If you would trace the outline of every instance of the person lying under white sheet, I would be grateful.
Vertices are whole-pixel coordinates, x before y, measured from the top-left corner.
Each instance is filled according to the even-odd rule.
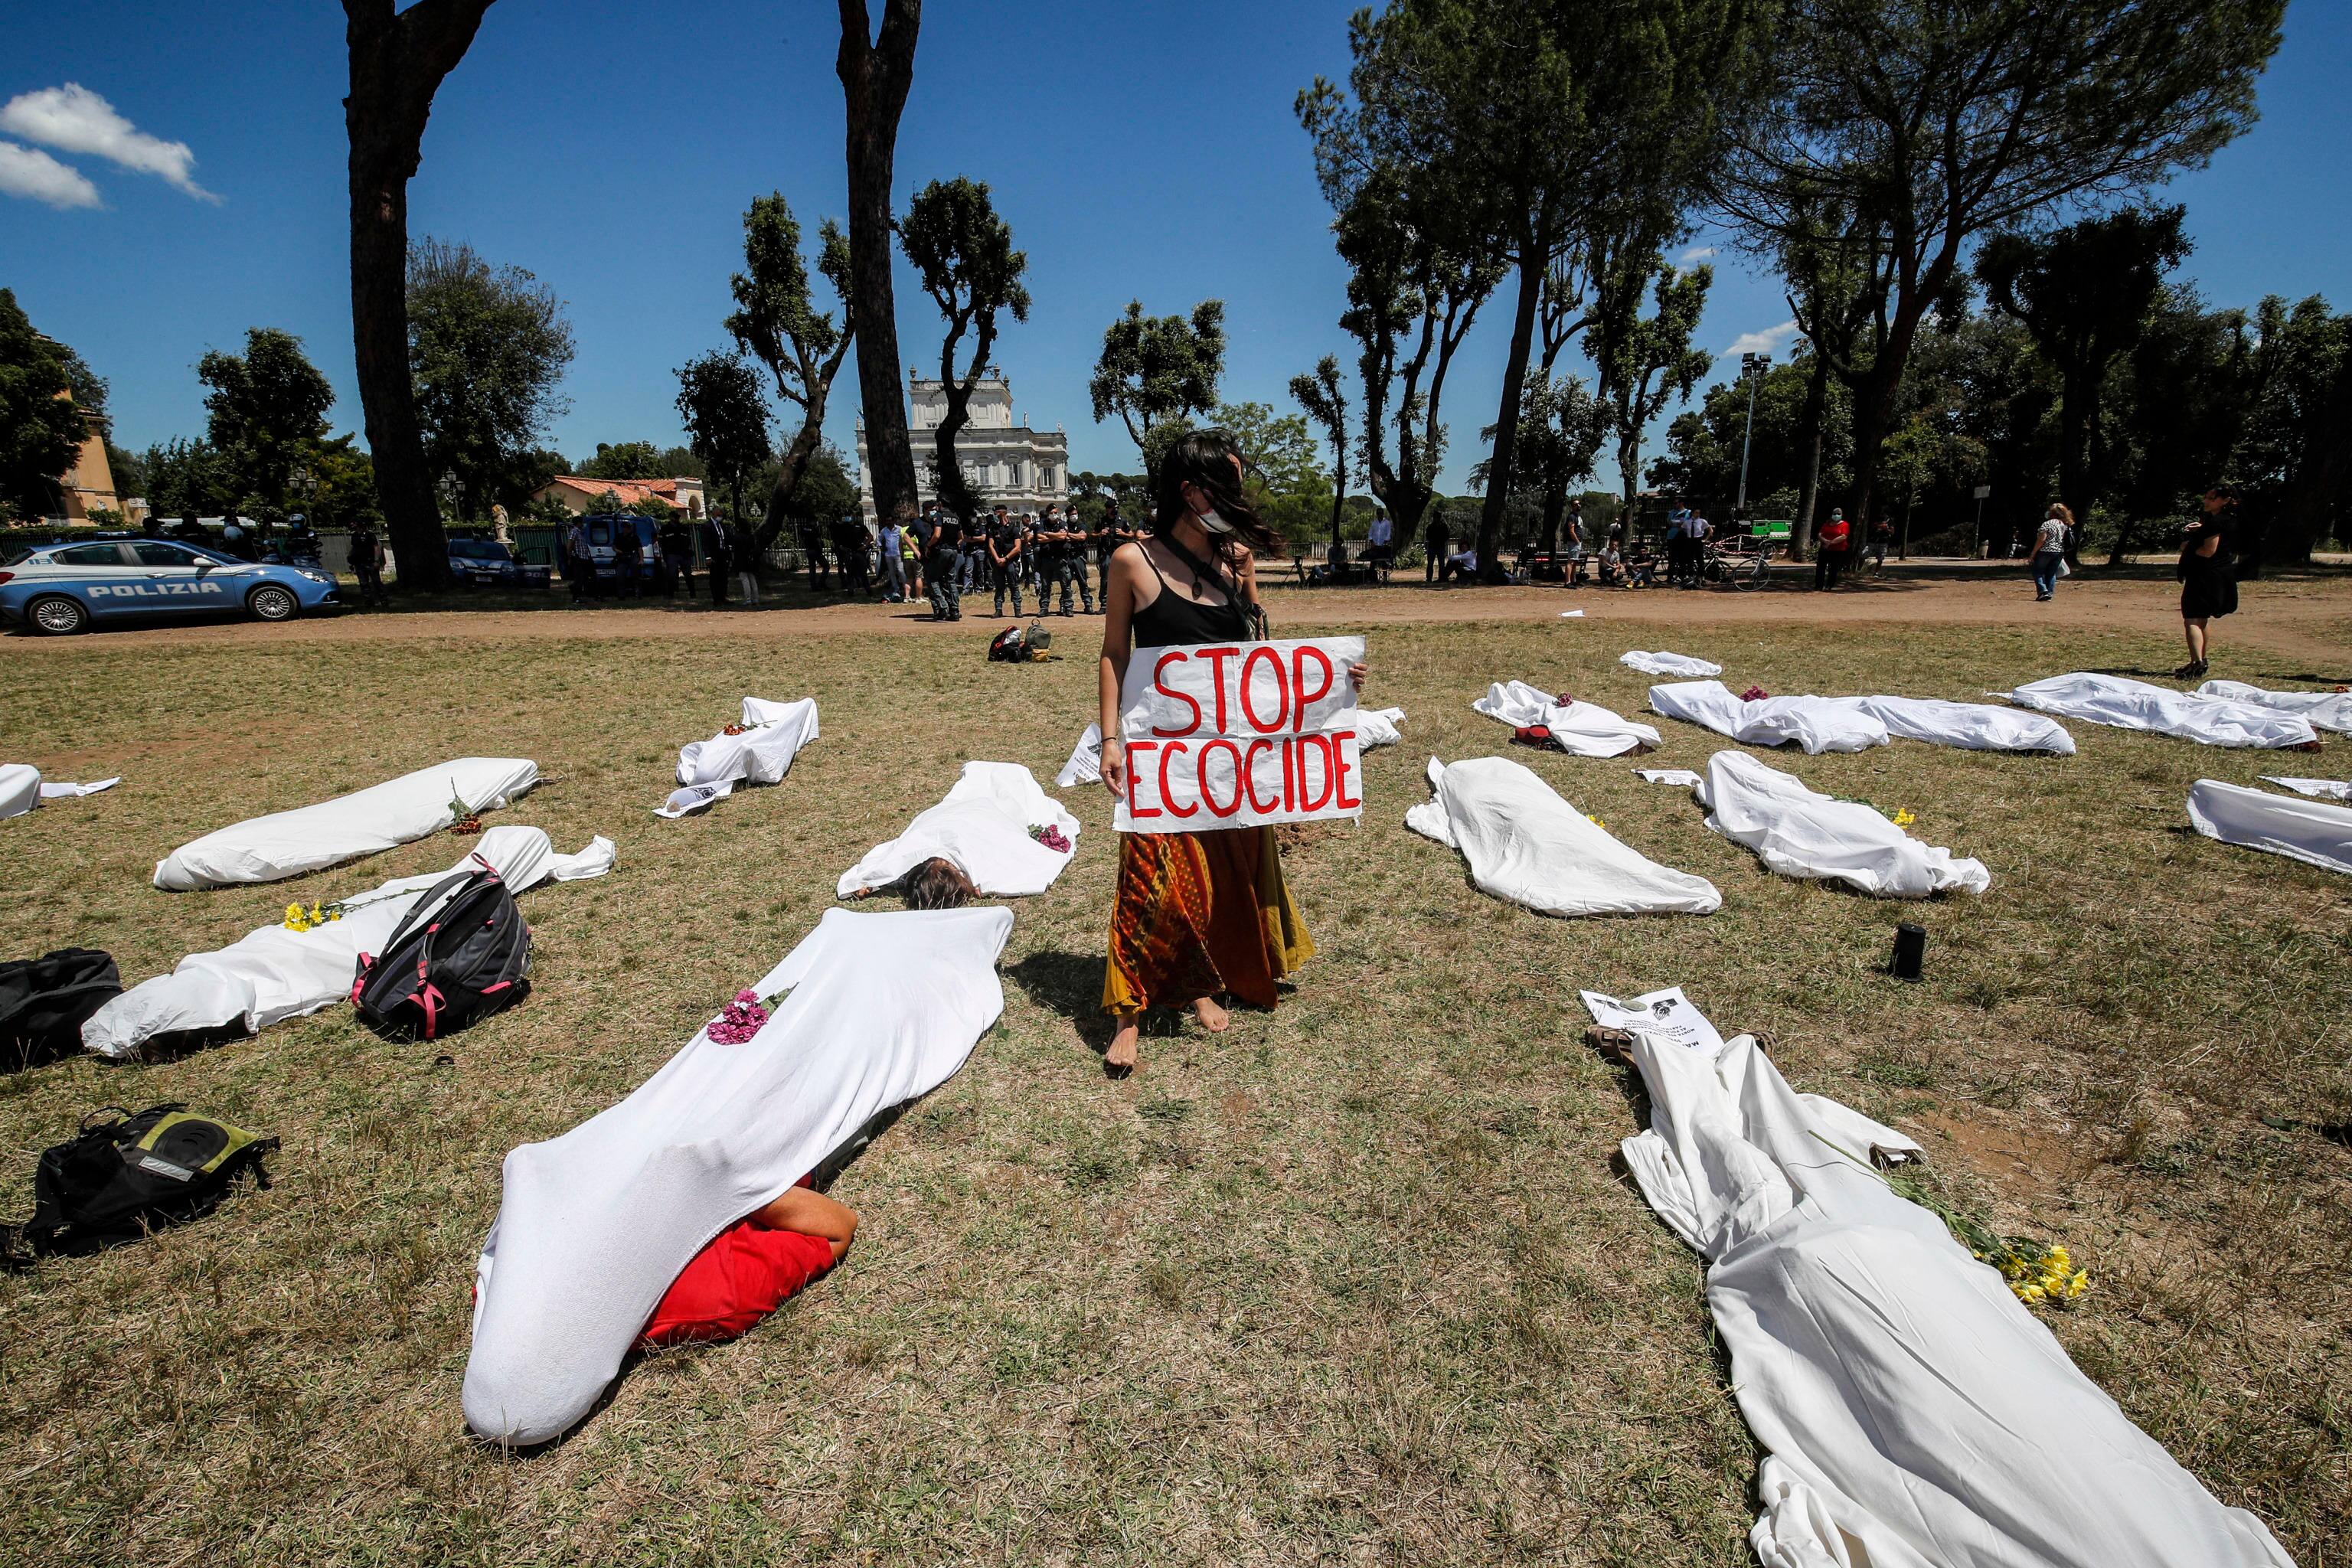
[[[337,901],[342,918],[298,930],[273,921],[219,950],[189,954],[169,973],[146,980],[106,1002],[81,1027],[84,1048],[118,1060],[135,1057],[147,1043],[163,1037],[207,1035],[234,1025],[249,1034],[289,1017],[311,1014],[348,997],[361,952],[377,953],[421,895],[444,877],[485,860],[518,896],[546,880],[568,881],[602,876],[614,863],[614,845],[600,836],[574,856],[557,855],[546,832],[532,826],[501,825],[487,829],[446,871],[394,879]]]
[[[1695,794],[1708,812],[1707,827],[1753,850],[1770,871],[1795,878],[1840,881],[1875,897],[1924,898],[1953,889],[1979,895],[1990,887],[1990,873],[1979,860],[1955,858],[1949,849],[1917,841],[1869,805],[1829,796],[1746,752],[1727,750],[1715,752]]]
[[[2221,696],[2182,692],[2145,682],[2092,672],[2074,672],[2027,683],[2005,694],[2011,701],[2026,708],[2127,730],[2165,734],[2210,745],[2236,748],[2315,748],[2318,740],[2312,722],[2301,713]]]
[[[1652,749],[1661,742],[1656,728],[1627,719],[1604,707],[1571,698],[1565,702],[1528,682],[1514,680],[1491,684],[1486,693],[1473,702],[1472,710],[1520,729],[1539,725],[1549,731],[1551,746],[1575,756],[1607,757]]]
[[[1045,891],[1073,859],[1080,827],[1077,818],[1042,790],[1028,768],[1013,763],[968,762],[955,785],[940,802],[918,815],[898,837],[876,847],[838,879],[836,896],[846,900],[890,887],[924,861],[936,858],[953,862],[984,897],[1028,896]],[[1056,848],[1047,842],[1047,829],[1065,847]]]
[[[538,765],[526,758],[461,758],[430,766],[321,803],[242,821],[184,844],[156,865],[154,886],[175,892],[233,884],[275,881],[376,853],[451,826],[460,812],[478,814],[508,805],[539,783]]]
[[[1433,798],[1408,810],[1407,827],[1464,854],[1475,885],[1491,895],[1541,913],[1563,916],[1645,913],[1709,914],[1721,906],[1718,889],[1703,878],[1653,862],[1619,840],[1559,795],[1536,772],[1515,761],[1489,756],[1444,765],[1433,757],[1427,770]]]
[[[742,700],[740,722],[704,741],[690,742],[680,749],[676,775],[678,785],[656,814],[671,820],[698,812],[731,794],[739,784],[772,784],[782,781],[801,749],[819,737],[818,710],[814,698],[781,702],[746,696]]]
[[[466,1421],[481,1437],[519,1447],[549,1442],[582,1420],[698,1258],[720,1237],[775,1226],[846,1247],[849,1236],[816,1216],[773,1208],[797,1183],[882,1113],[929,1093],[956,1073],[1003,1006],[995,965],[1013,921],[1010,909],[994,907],[861,913],[835,907],[751,992],[767,1016],[716,1017],[631,1096],[553,1141],[518,1147],[504,1160],[502,1204],[478,1263],[473,1340],[461,1392]],[[757,1309],[756,1293],[732,1300]]]

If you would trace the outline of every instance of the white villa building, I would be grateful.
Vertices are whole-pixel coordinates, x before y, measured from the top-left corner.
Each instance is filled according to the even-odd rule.
[[[1015,512],[1040,510],[1047,504],[1066,505],[1069,492],[1066,436],[1060,426],[1047,433],[1017,422],[1010,387],[1001,372],[992,366],[975,384],[969,408],[969,422],[956,436],[956,450],[968,483],[990,506],[1001,501]],[[919,503],[935,499],[930,472],[935,430],[945,415],[947,401],[943,383],[910,369],[908,382],[909,431],[915,461]],[[867,522],[877,522],[863,419],[856,433],[861,509]]]

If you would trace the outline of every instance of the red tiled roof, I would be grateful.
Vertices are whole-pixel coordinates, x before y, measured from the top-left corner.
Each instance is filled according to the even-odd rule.
[[[604,480],[574,476],[559,476],[551,482],[551,486],[569,486],[593,499],[608,490],[614,492],[625,505],[649,499],[658,499],[673,506],[680,505],[677,499],[677,479],[653,479],[625,480]]]

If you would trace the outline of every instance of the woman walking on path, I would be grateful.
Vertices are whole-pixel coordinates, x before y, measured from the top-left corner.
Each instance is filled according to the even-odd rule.
[[[2053,502],[2038,531],[2031,559],[2031,570],[2038,602],[2050,601],[2054,595],[2055,582],[2065,572],[2065,550],[2074,522],[2071,512],[2063,504]]]
[[[2186,528],[2176,574],[2182,583],[2181,611],[2189,660],[2173,673],[2179,679],[2200,679],[2207,673],[2210,619],[2234,613],[2239,604],[2230,537],[2235,527],[2236,495],[2232,487],[2214,486],[2203,499],[2203,515]]]
[[[1286,888],[1272,827],[1250,826],[1206,833],[1124,833],[1109,933],[1103,1006],[1118,1022],[1104,1064],[1112,1076],[1125,1076],[1136,1064],[1140,1016],[1148,1005],[1189,1005],[1204,1028],[1222,1033],[1230,1018],[1214,995],[1222,991],[1260,1008],[1276,1005],[1276,982],[1313,954],[1315,948]],[[1253,552],[1274,549],[1277,540],[1244,499],[1241,455],[1227,436],[1213,431],[1189,435],[1171,447],[1158,465],[1156,516],[1150,536],[1116,550],[1104,585],[1106,621],[1098,688],[1102,782],[1117,798],[1126,792],[1128,763],[1119,736],[1120,694],[1133,648],[1249,641],[1262,637]]]

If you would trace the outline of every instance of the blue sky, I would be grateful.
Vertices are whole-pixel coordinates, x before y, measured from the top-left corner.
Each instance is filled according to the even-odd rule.
[[[1093,425],[1084,385],[1106,325],[1133,297],[1155,315],[1223,298],[1231,340],[1224,395],[1288,406],[1287,378],[1349,344],[1334,324],[1345,288],[1291,100],[1317,73],[1345,76],[1348,0],[932,3],[898,149],[898,200],[929,178],[985,179],[1029,258],[1033,319],[1008,331],[998,355],[1031,422],[1068,429],[1075,468],[1132,468],[1136,455],[1117,424]],[[579,344],[554,444],[577,459],[601,441],[678,439],[673,367],[716,345],[750,198],[777,188],[807,224],[845,210],[835,9],[820,2],[668,5],[499,0],[437,100],[411,198],[411,233],[467,241],[493,261],[529,268],[562,297]],[[136,128],[46,150],[1,121],[0,187],[47,190],[68,205],[0,194],[0,275],[42,329],[73,345],[111,383],[117,441],[135,448],[204,425],[195,360],[259,324],[295,331],[339,389],[338,427],[360,424],[350,365],[341,9],[313,0],[14,7],[0,68],[0,103],[79,83]],[[2293,0],[2284,49],[2261,86],[2262,124],[2168,193],[2187,204],[2198,250],[2185,269],[2217,304],[2317,292],[2352,307],[2352,0]],[[1469,342],[1447,386],[1455,444],[1446,488],[1463,489],[1499,383],[1507,300]],[[1747,270],[1725,245],[1701,340],[1719,351],[1788,319],[1776,281]],[[902,356],[935,365],[937,316],[901,264],[898,303]],[[854,360],[835,391],[827,433],[848,450],[856,403]]]

